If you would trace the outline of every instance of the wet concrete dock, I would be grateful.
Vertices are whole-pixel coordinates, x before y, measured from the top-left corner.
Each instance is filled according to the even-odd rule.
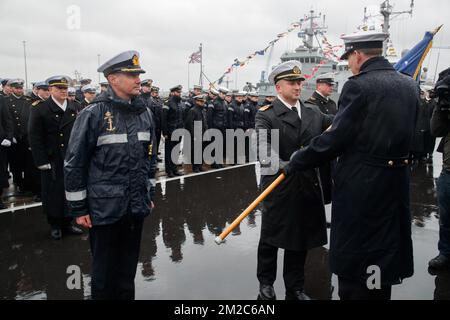
[[[257,211],[248,217],[221,247],[214,244],[214,238],[245,209],[258,194],[258,181],[254,164],[170,181],[160,180],[157,186],[157,208],[145,224],[136,281],[136,299],[176,299],[187,300],[206,299],[211,300],[222,299],[227,300],[256,299],[258,284],[256,277],[256,251],[260,233],[261,213]],[[0,299],[88,299],[90,295],[90,254],[87,234],[81,237],[68,236],[58,243],[49,239],[49,229],[41,206],[23,210],[0,213]],[[428,261],[437,254],[438,228],[438,211],[436,201],[435,181],[441,170],[441,155],[436,155],[434,165],[422,164],[413,168],[413,181],[411,185],[415,266],[415,276],[393,289],[393,299],[450,299],[450,272],[432,276],[428,271]],[[309,252],[306,270],[306,292],[315,299],[337,299],[337,280],[328,270],[328,252],[326,247]],[[83,275],[82,287],[78,290],[68,290],[66,282],[69,276],[66,272],[69,266],[79,266]],[[284,287],[282,277],[282,253],[280,249],[278,277],[275,287],[278,298],[284,299]]]

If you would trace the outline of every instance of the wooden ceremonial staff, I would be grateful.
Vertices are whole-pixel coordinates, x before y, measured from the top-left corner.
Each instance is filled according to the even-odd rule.
[[[237,228],[244,219],[263,201],[264,201],[267,196],[286,178],[285,174],[281,174],[255,201],[229,226],[226,230],[222,232],[223,233],[214,240],[218,245],[222,244],[228,235],[236,228]]]

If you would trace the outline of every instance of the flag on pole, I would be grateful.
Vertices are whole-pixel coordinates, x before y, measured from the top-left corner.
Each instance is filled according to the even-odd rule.
[[[202,53],[200,49],[199,51],[195,52],[189,56],[190,61],[189,59],[189,64],[201,63],[202,57]]]
[[[427,55],[431,49],[433,44],[433,39],[435,35],[439,32],[442,27],[442,25],[432,32],[426,32],[426,33],[422,41],[421,41],[413,48],[399,61],[394,65],[395,69],[400,72],[406,74],[410,76],[416,81],[419,77],[422,65]]]

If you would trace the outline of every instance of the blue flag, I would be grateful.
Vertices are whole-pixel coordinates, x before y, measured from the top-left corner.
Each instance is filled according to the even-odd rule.
[[[421,41],[413,48],[399,61],[394,65],[395,69],[400,72],[411,76],[414,80],[418,79],[422,65],[428,53],[432,47],[432,42],[435,34],[439,31],[441,27],[432,32],[426,32],[423,40]]]

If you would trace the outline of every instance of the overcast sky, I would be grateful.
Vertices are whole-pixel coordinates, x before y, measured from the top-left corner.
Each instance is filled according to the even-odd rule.
[[[119,52],[134,49],[141,53],[141,64],[148,73],[142,77],[154,79],[155,83],[165,89],[176,84],[188,85],[188,58],[203,42],[205,73],[211,81],[217,80],[233,62],[235,58],[243,59],[254,51],[262,49],[280,33],[286,31],[292,22],[298,21],[312,8],[326,15],[329,40],[334,44],[340,44],[339,35],[356,31],[357,26],[362,23],[364,7],[379,4],[381,0],[347,0],[343,1],[327,0],[177,0],[129,0],[125,1],[85,0],[42,0],[38,1],[12,0],[0,0],[0,22],[1,38],[0,61],[0,78],[25,77],[22,41],[26,40],[28,65],[28,81],[39,81],[56,74],[64,74],[73,77],[75,69],[85,78],[91,78],[98,83],[98,54],[102,63]],[[425,32],[449,21],[450,0],[417,0],[413,17],[405,16],[392,22],[391,34],[398,52],[411,47],[421,40]],[[301,43],[294,31],[290,36],[278,42],[269,63],[267,56],[254,58],[250,64],[238,70],[237,83],[240,90],[247,80],[256,83],[267,65],[278,65],[280,55],[287,50],[293,50]],[[450,46],[450,22],[435,38],[435,46]],[[74,21],[67,10],[72,5],[78,6],[80,13],[80,29],[69,29],[68,24]],[[433,50],[424,65],[430,67],[430,76],[434,75],[439,51]],[[441,50],[438,71],[450,66],[450,50]],[[409,8],[410,0],[394,0],[395,10],[405,10]],[[198,82],[198,65],[191,65],[190,86]],[[231,74],[230,80],[235,81],[237,75]],[[229,87],[237,86],[234,81]]]

